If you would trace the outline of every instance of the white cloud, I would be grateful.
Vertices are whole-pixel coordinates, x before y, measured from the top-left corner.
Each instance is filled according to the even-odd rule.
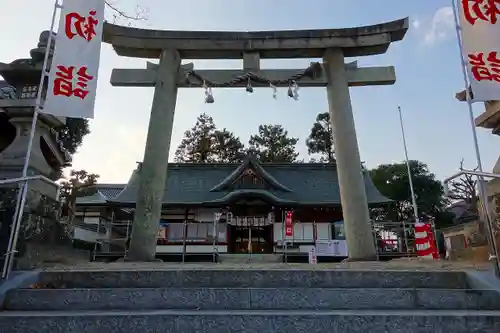
[[[413,19],[411,23],[413,28],[418,29],[421,27],[421,21],[417,18],[415,19]]]
[[[428,44],[434,44],[438,42],[446,40],[452,36],[455,30],[454,16],[452,7],[442,7],[436,11],[429,26],[429,29],[425,31],[424,36],[424,42]]]

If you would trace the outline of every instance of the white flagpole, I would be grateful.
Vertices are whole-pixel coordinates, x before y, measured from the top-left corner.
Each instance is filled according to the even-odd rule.
[[[402,107],[398,106],[398,111],[400,120],[400,124],[405,155],[405,160],[406,162],[409,181],[409,185],[411,194],[413,210],[414,210],[415,220],[416,223],[419,223],[418,206],[417,207],[416,197],[413,184],[410,162],[408,155],[407,145],[405,135],[403,120],[402,115],[401,108]]]
[[[45,52],[40,82],[38,88],[34,111],[31,126],[24,166],[22,172],[22,178],[27,177],[36,126],[41,108],[42,92],[45,80],[48,75],[47,71],[47,67],[53,36],[53,31],[57,14],[57,10],[63,6],[59,4],[59,0],[55,0],[54,5],[48,39],[46,53]],[[16,207],[7,252],[2,274],[2,278],[7,278],[12,268],[13,264],[22,217],[24,213],[24,206],[26,201],[28,186],[28,182],[24,181],[18,192]]]
[[[469,86],[470,86],[467,73],[467,63],[466,65],[463,49],[463,42],[461,32],[462,29],[460,24],[459,15],[459,8],[458,8],[455,0],[451,0],[454,17],[458,47],[460,54],[462,71],[465,88],[466,99],[468,107],[470,125],[472,132],[478,171],[483,172],[481,157],[474,118],[471,96],[469,92]],[[487,192],[485,187],[484,178],[478,175],[479,195],[483,203],[483,207],[484,215],[486,219],[490,246],[490,259],[495,259],[495,272],[498,277],[500,277],[500,265],[496,243],[490,216],[490,212]]]

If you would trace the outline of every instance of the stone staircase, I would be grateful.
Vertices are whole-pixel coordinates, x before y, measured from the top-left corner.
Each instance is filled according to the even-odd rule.
[[[212,333],[246,332],[250,333],[343,332],[451,333],[487,333],[500,332],[500,296],[494,290],[474,290],[470,288],[464,272],[374,271],[303,269],[232,269],[228,268],[184,269],[138,271],[69,271],[40,273],[38,280],[43,289],[14,289],[7,292],[0,317],[0,333],[133,333],[168,332],[191,333],[197,332]]]
[[[221,263],[226,264],[230,263],[231,264],[235,264],[258,263],[276,263],[281,262],[281,255],[277,254],[264,254],[259,253],[255,254],[220,254],[219,256]]]

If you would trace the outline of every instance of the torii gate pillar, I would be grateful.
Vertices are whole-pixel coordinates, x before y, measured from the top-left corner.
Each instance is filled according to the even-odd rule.
[[[323,58],[327,81],[327,93],[331,126],[333,130],[333,136],[336,158],[342,209],[347,244],[350,260],[376,260],[376,250],[371,226],[362,167],[360,161],[360,157],[350,96],[344,61],[344,55],[341,48],[327,50]]]
[[[142,166],[130,245],[127,259],[134,261],[154,260],[156,253],[156,244],[158,232],[158,225],[161,215],[161,209],[165,187],[171,138],[173,126],[177,95],[177,77],[181,63],[181,59],[177,50],[163,50],[161,54],[159,64],[156,70],[155,88],[143,162]],[[146,244],[154,244],[154,246],[146,246]]]

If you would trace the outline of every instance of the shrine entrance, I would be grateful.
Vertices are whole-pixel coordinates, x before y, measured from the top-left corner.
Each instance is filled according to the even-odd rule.
[[[273,253],[272,224],[267,226],[230,226],[231,230],[231,237],[228,252],[231,253]]]
[[[228,253],[267,254],[274,252],[274,226],[273,222],[274,220],[271,206],[259,200],[249,200],[243,203],[230,206],[232,218],[228,225]]]
[[[108,24],[104,26],[103,41],[112,45],[118,55],[127,57],[160,59],[158,64],[150,63],[143,69],[113,69],[111,80],[112,86],[133,87],[155,87],[141,176],[139,182],[133,232],[128,255],[130,260],[145,261],[154,261],[158,226],[161,210],[161,201],[165,191],[168,161],[178,88],[205,88],[205,103],[215,103],[213,88],[245,88],[248,93],[252,93],[255,87],[266,87],[271,90],[270,96],[277,98],[277,88],[284,87],[287,91],[287,96],[299,100],[298,87],[326,87],[336,156],[343,215],[350,260],[376,260],[377,256],[371,228],[367,197],[350,98],[349,87],[394,84],[396,79],[394,66],[358,68],[356,62],[345,63],[345,58],[375,55],[385,53],[392,42],[403,40],[409,26],[409,18],[370,26],[339,29],[239,32],[219,31],[168,31],[141,29]],[[305,69],[260,69],[260,59],[283,59],[287,58],[322,58],[323,62],[315,62]],[[236,70],[195,69],[193,63],[181,64],[182,59],[242,59],[242,69]],[[235,229],[240,240],[233,246],[243,252],[247,238],[247,249],[253,249],[255,233],[256,244],[267,239],[261,225]],[[255,245],[256,249],[263,250],[260,245]]]

